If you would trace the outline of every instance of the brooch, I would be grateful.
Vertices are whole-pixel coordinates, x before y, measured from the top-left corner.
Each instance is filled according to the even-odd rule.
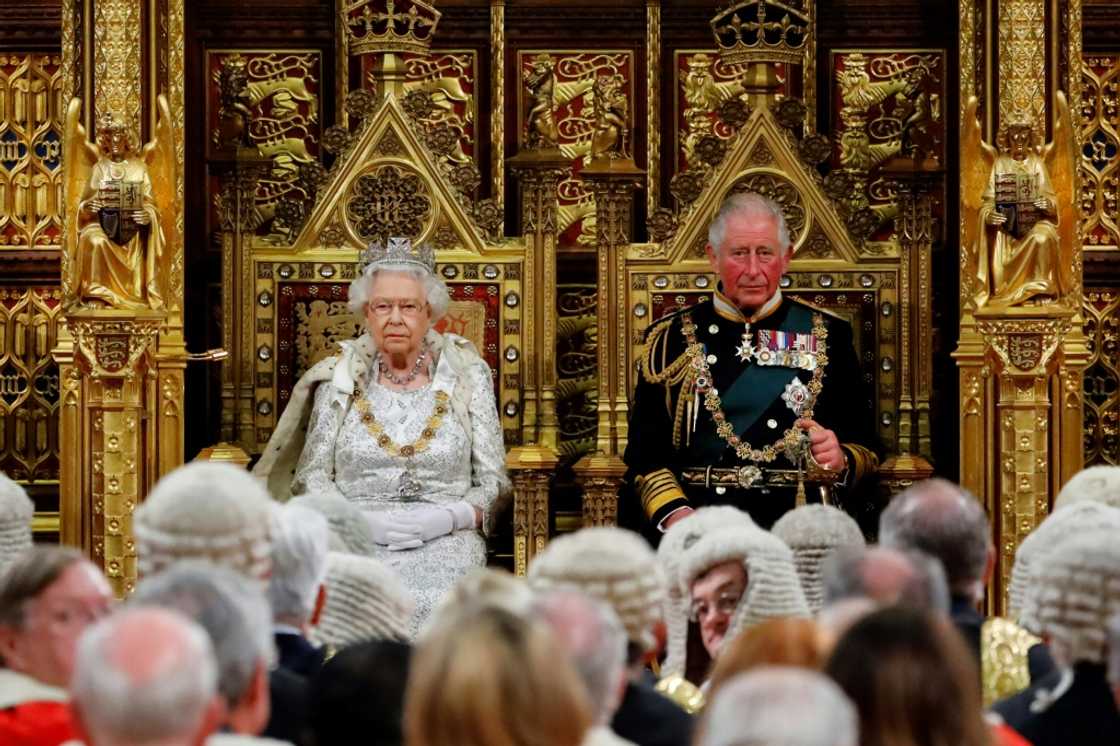
[[[799,417],[809,401],[811,395],[808,387],[796,376],[791,382],[786,385],[781,397],[786,403],[787,407],[791,410]]]

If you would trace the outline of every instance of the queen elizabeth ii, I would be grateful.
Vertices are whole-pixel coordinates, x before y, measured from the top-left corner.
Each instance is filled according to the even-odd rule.
[[[508,494],[509,483],[504,472],[504,449],[490,369],[469,341],[455,334],[435,332],[432,325],[448,311],[449,291],[434,272],[434,254],[426,246],[414,253],[406,239],[391,239],[385,249],[376,244],[363,255],[368,263],[349,289],[349,308],[364,320],[367,331],[358,338],[341,343],[341,352],[316,364],[301,379],[254,473],[267,479],[271,493],[279,499],[312,492],[341,495],[361,508],[377,545],[376,555],[398,571],[417,600],[414,630],[462,575],[487,560],[483,532],[488,533],[501,498]]]

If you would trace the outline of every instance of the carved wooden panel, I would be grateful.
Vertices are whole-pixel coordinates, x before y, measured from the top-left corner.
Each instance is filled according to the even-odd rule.
[[[1080,194],[1082,214],[1082,231],[1084,250],[1095,253],[1114,252],[1120,249],[1120,231],[1117,194],[1120,171],[1120,54],[1107,55],[1088,55],[1084,57],[1080,119],[1082,149]]]
[[[593,284],[566,284],[558,287],[557,300],[557,413],[560,431],[560,455],[573,462],[580,456],[594,450],[597,432],[598,372],[597,286]]]
[[[0,52],[0,248],[59,248],[61,232],[62,173],[61,168],[62,111],[62,87],[61,58],[58,54]]]
[[[1084,377],[1084,460],[1086,465],[1107,463],[1120,465],[1120,287],[1086,288],[1083,306],[1085,321],[1085,332],[1091,355]]]

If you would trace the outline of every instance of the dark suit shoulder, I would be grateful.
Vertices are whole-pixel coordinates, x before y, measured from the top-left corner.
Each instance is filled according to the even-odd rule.
[[[612,721],[611,727],[617,735],[640,746],[686,746],[691,743],[692,729],[692,717],[677,705],[652,687],[642,683],[631,683],[627,685],[623,700]]]

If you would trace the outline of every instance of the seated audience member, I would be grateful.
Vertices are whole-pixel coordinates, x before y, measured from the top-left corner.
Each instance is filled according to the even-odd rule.
[[[716,510],[721,517],[726,511],[738,512],[733,508],[702,508],[674,524],[666,533],[657,553],[672,588],[667,606],[668,646],[664,672],[682,674],[695,683],[705,679],[725,640],[767,619],[786,617],[807,617],[809,613],[793,562],[792,552],[781,540],[750,522],[733,519],[710,528],[706,513]],[[689,645],[690,629],[698,634],[701,644],[699,649]]]
[[[815,615],[823,605],[823,586],[821,571],[823,562],[839,547],[865,547],[866,541],[856,521],[849,515],[836,507],[820,504],[808,504],[788,512],[775,523],[770,531],[788,545],[793,552],[796,567],[810,612]]]
[[[32,531],[31,526],[34,514],[34,506],[23,487],[0,472],[0,575],[7,565],[32,547]]]
[[[985,511],[976,498],[958,485],[943,479],[931,479],[917,483],[895,496],[880,516],[879,539],[882,546],[905,550],[919,550],[940,561],[948,583],[950,595],[950,617],[964,637],[978,663],[980,659],[981,633],[985,618],[977,608],[994,567],[995,552]]]
[[[655,554],[646,541],[635,533],[612,527],[597,527],[584,529],[552,540],[529,566],[529,586],[539,592],[563,588],[573,589],[610,605],[621,622],[627,634],[627,682],[623,698],[611,722],[611,727],[618,736],[641,746],[683,746],[691,743],[692,717],[655,689],[651,674],[645,667],[646,662],[655,659],[660,651],[659,639],[664,635],[663,607],[666,591],[664,576]]]
[[[1112,465],[1094,465],[1086,468],[1077,473],[1064,485],[1055,499],[1053,511],[1058,510],[1078,502],[1096,502],[1120,509],[1120,467]]]
[[[827,641],[817,624],[813,620],[788,618],[767,620],[741,633],[726,644],[714,666],[710,680],[707,696],[710,701],[724,683],[741,674],[764,666],[783,666],[820,671],[825,663]]]
[[[826,667],[826,673],[835,680],[853,702],[859,714],[860,746],[894,746],[898,744],[951,744],[955,746],[989,746],[992,736],[982,717],[977,667],[963,640],[946,618],[910,607],[898,605],[876,611],[857,622],[838,642]]]
[[[338,651],[348,645],[371,640],[409,640],[412,636],[414,602],[400,580],[391,569],[375,558],[343,553],[331,552],[328,558],[327,585],[329,589],[319,624],[313,631],[312,637],[317,643]]]
[[[71,689],[76,726],[87,746],[197,746],[218,726],[222,705],[217,692],[217,669],[208,635],[195,623],[171,611],[136,606],[90,626],[79,641]]]
[[[946,615],[949,609],[949,594],[944,573],[938,560],[916,551],[903,551],[877,546],[863,548],[842,548],[833,553],[825,563],[822,570],[824,585],[824,613],[839,602],[851,599],[868,599],[883,605],[899,604]]]
[[[245,736],[254,736],[266,732],[266,725],[273,728],[269,735],[294,741],[306,723],[306,682],[300,677],[284,672],[299,688],[294,696],[278,698],[285,703],[282,709],[271,700],[276,680],[268,675],[275,658],[271,626],[271,611],[260,587],[244,576],[229,569],[195,561],[183,561],[157,574],[142,579],[132,598],[134,603],[173,610],[198,623],[207,633],[213,647],[218,670],[218,690],[224,705],[223,729]]]
[[[413,746],[580,746],[593,723],[592,708],[579,676],[545,624],[493,606],[473,608],[466,607],[443,617],[427,630],[414,652],[405,700],[405,741]]]
[[[361,509],[354,503],[342,496],[329,493],[309,493],[291,498],[286,504],[315,510],[326,518],[330,530],[329,541],[329,550],[369,556],[374,556],[376,543],[373,536],[372,530]]]
[[[361,734],[362,746],[399,746],[403,745],[402,724],[405,688],[408,679],[411,651],[407,644],[390,640],[379,640],[355,644],[342,650],[325,663],[313,681],[311,691],[308,746],[332,746],[351,743],[357,734]]]
[[[820,673],[792,667],[766,666],[732,677],[715,693],[706,711],[703,733],[697,742],[698,746],[860,746],[858,719],[853,705],[837,685]]]
[[[318,622],[327,594],[325,583],[327,570],[329,533],[327,521],[322,515],[308,508],[287,505],[275,508],[272,538],[272,569],[268,592],[272,612],[274,637],[279,656],[279,666],[301,676],[313,676],[322,664],[324,652],[308,640],[311,629]]]
[[[0,671],[0,744],[7,746],[54,746],[71,738],[74,734],[66,687],[72,676],[77,640],[86,627],[109,613],[113,599],[110,586],[99,570],[77,550],[54,546],[35,546],[13,561],[0,579],[0,656],[4,664]]]
[[[1021,617],[1024,627],[1048,640],[1057,670],[1018,694],[997,703],[993,708],[1007,724],[1036,746],[1064,744],[1099,744],[1120,742],[1120,716],[1107,679],[1107,624],[1120,610],[1120,546],[1113,531],[1099,531],[1066,540],[1044,555],[1033,574],[1033,581],[1026,596]]]
[[[263,588],[271,571],[270,518],[274,504],[261,483],[244,470],[227,463],[211,462],[191,462],[174,470],[159,480],[148,497],[135,511],[134,523],[140,577],[156,573],[179,560],[194,559],[214,562],[260,582]]]
[[[573,590],[553,590],[544,594],[535,605],[535,614],[550,627],[554,636],[568,654],[584,684],[593,708],[594,724],[583,742],[583,746],[633,746],[631,742],[620,738],[610,730],[609,725],[619,704],[626,685],[625,669],[627,641],[626,634],[615,612],[604,603]]]

